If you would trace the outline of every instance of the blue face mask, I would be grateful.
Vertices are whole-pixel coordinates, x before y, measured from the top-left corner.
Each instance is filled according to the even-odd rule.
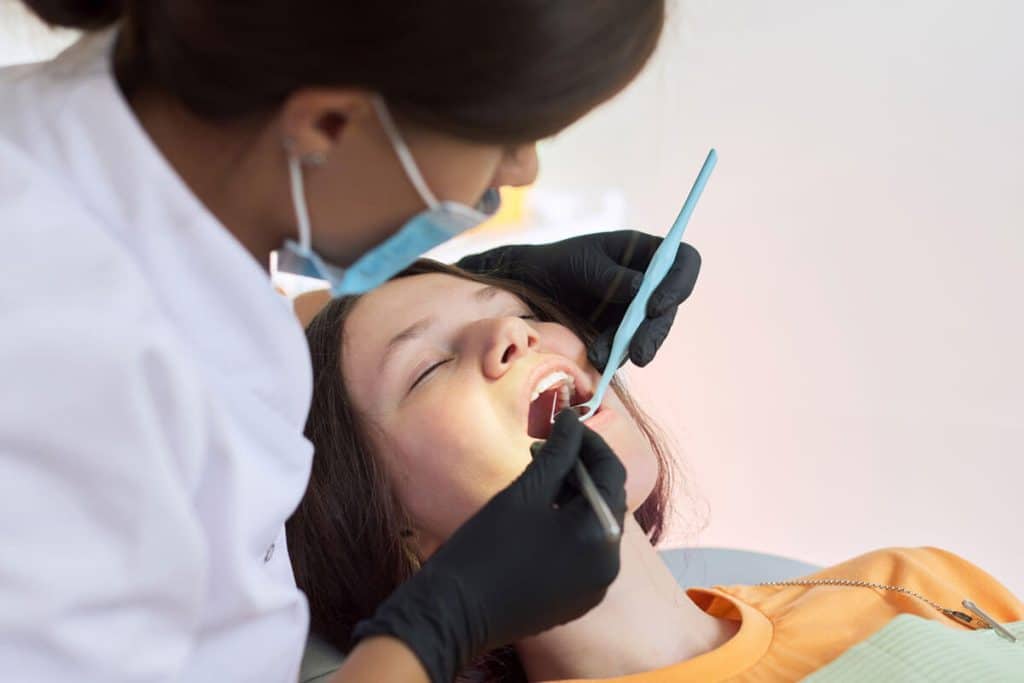
[[[329,281],[333,297],[360,294],[379,286],[414,262],[419,256],[455,236],[480,224],[496,212],[500,204],[500,196],[495,188],[488,189],[476,208],[449,201],[438,201],[425,182],[413,157],[382,99],[374,99],[378,115],[406,174],[428,208],[410,219],[394,234],[346,268],[327,263],[311,247],[311,230],[305,195],[301,161],[289,152],[289,169],[292,196],[299,230],[299,241],[288,240],[278,254],[277,270]]]

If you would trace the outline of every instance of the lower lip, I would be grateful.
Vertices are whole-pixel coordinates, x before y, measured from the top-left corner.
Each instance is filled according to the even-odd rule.
[[[598,407],[591,417],[583,422],[591,429],[595,430],[603,425],[610,420],[614,418],[616,414],[615,410],[603,404]]]

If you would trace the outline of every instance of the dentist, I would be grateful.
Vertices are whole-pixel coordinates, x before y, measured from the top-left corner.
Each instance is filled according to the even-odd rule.
[[[523,0],[420,2],[160,0],[25,0],[29,8],[50,24],[85,29],[84,38],[50,63],[0,69],[0,225],[6,250],[0,286],[0,671],[18,681],[295,681],[308,626],[307,606],[292,577],[283,525],[304,493],[314,453],[302,433],[312,390],[310,364],[301,328],[267,277],[271,254],[278,251],[280,267],[325,278],[336,295],[367,291],[433,246],[479,223],[496,208],[498,186],[532,183],[538,169],[534,141],[554,134],[621,90],[638,73],[658,43],[665,0],[562,2]],[[567,476],[581,458],[619,516],[624,513],[624,470],[608,447],[574,418],[564,416],[538,459],[464,527],[358,631],[357,643],[335,681],[446,681],[477,652],[574,619],[596,604],[618,570],[618,543],[608,543]],[[580,237],[551,245],[507,247],[465,259],[462,266],[519,278],[558,296],[604,332],[590,352],[599,367],[607,359],[608,341],[659,239],[641,233],[622,232]],[[686,247],[653,300],[630,354],[635,363],[649,362],[695,283],[700,257]]]

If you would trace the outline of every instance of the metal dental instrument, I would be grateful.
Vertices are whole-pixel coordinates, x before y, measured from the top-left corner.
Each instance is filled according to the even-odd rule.
[[[574,467],[580,485],[581,491],[596,514],[600,523],[606,539],[610,542],[618,540],[622,533],[621,526],[581,461],[577,460]],[[535,458],[538,452],[543,446],[544,441],[536,441],[531,446],[531,452]]]
[[[612,346],[606,366],[593,396],[585,403],[570,407],[579,414],[581,422],[589,419],[600,405],[613,377],[627,356],[629,345],[638,328],[646,317],[646,308],[651,295],[664,278],[674,262],[686,226],[711,172],[717,163],[717,152],[711,149],[672,227],[654,254],[646,270],[640,287],[627,309],[613,339]]]
[[[590,504],[598,518],[607,540],[611,542],[617,540],[622,534],[621,527],[587,470],[581,461],[577,461],[574,467],[583,494]]]

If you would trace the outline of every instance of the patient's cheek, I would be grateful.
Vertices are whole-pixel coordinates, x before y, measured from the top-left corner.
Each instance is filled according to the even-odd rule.
[[[553,353],[571,359],[585,369],[592,369],[587,358],[586,348],[582,340],[566,327],[560,324],[551,322],[536,322],[531,325],[537,330],[540,336],[538,351],[546,353]]]
[[[462,412],[438,409],[407,417],[399,430],[391,430],[390,471],[396,483],[400,499],[420,528],[442,542],[525,468],[526,459],[517,462],[501,451],[501,439],[496,443],[481,439],[481,435],[494,432],[483,427],[486,416],[472,415],[468,408]]]

